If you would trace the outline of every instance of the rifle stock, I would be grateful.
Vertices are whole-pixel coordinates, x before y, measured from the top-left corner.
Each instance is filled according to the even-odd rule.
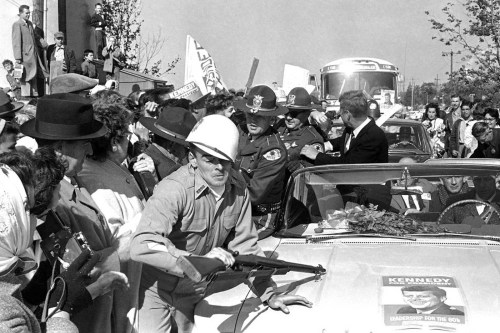
[[[234,271],[239,272],[244,272],[243,276],[247,277],[280,274],[285,274],[291,271],[310,273],[317,275],[322,275],[327,272],[321,265],[315,266],[299,264],[290,262],[253,255],[240,255],[233,253],[235,260]],[[194,282],[198,282],[202,281],[208,277],[226,270],[226,268],[221,260],[199,256],[182,256],[177,259],[177,264],[183,271],[186,276]]]

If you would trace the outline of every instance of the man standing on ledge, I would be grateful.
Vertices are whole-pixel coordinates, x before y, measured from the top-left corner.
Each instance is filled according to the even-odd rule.
[[[22,64],[24,68],[23,74],[20,80],[21,86],[21,95],[24,97],[40,97],[44,95],[45,67],[43,63],[42,57],[39,52],[43,49],[47,48],[47,44],[43,38],[36,33],[33,24],[30,20],[30,7],[22,4],[19,8],[19,20],[13,23],[12,30],[12,44],[14,56],[16,64]]]
[[[325,150],[330,143],[332,152],[340,151],[340,157],[334,157],[318,151],[313,146],[307,145],[301,150],[301,154],[314,161],[314,165],[337,164],[385,163],[388,163],[388,142],[384,132],[378,127],[373,119],[368,116],[368,104],[362,92],[363,91],[347,91],[340,96],[340,116],[345,126],[342,136],[325,143]]]
[[[103,59],[102,51],[106,46],[106,38],[105,31],[106,23],[103,16],[102,11],[102,4],[98,3],[95,6],[95,11],[94,15],[92,15],[90,24],[94,29],[94,33],[97,51],[97,59]]]
[[[219,259],[229,268],[235,261],[234,256],[221,247],[226,243],[228,249],[243,254],[264,255],[257,243],[257,230],[251,219],[250,196],[243,178],[232,166],[237,154],[239,133],[232,121],[221,115],[209,115],[199,121],[185,140],[190,143],[189,163],[163,179],[156,187],[153,195],[147,202],[131,244],[130,251],[132,259],[144,263],[139,296],[139,332],[170,332],[171,326],[170,318],[174,319],[178,327],[178,332],[191,332],[194,324],[194,312],[196,304],[203,299],[209,283],[205,281],[196,283],[185,277],[176,262],[179,256],[195,255]],[[313,305],[302,296],[278,294],[274,292],[272,280],[262,278],[252,281],[262,302],[266,302],[272,309],[279,309],[286,313],[290,312],[286,305],[295,303],[309,307]]]

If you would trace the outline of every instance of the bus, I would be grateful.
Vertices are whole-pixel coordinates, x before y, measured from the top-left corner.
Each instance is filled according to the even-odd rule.
[[[343,92],[353,90],[362,90],[368,99],[375,99],[379,104],[382,113],[393,105],[398,104],[398,82],[399,72],[397,67],[393,64],[385,60],[373,58],[344,58],[327,63],[320,71],[321,75],[321,80],[320,99],[327,101],[327,111],[337,111],[339,108],[338,98]]]

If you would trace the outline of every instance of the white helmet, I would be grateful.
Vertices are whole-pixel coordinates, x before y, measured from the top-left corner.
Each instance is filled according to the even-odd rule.
[[[200,149],[218,158],[234,162],[237,154],[239,139],[239,133],[235,124],[228,118],[222,115],[209,115],[199,120],[191,131],[186,139],[186,142],[190,142]]]

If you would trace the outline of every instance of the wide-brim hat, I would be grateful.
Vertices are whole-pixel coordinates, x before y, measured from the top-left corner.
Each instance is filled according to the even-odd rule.
[[[262,116],[276,116],[285,114],[289,111],[287,108],[281,105],[277,104],[276,100],[277,100],[276,96],[274,92],[270,87],[263,85],[259,85],[250,89],[250,90],[246,97],[240,100],[234,101],[234,107],[242,110],[247,113],[250,113]]]
[[[68,93],[75,93],[86,90],[89,90],[95,87],[98,83],[98,79],[92,79],[88,77],[74,73],[69,73],[67,74],[62,74],[52,79],[49,85],[51,94]]]
[[[188,144],[185,140],[197,122],[195,117],[191,113],[190,111],[180,107],[167,107],[162,110],[158,118],[159,119],[148,117],[143,117],[139,120],[145,127],[156,135],[173,142],[187,146]]]
[[[320,107],[317,105],[313,104],[311,96],[304,87],[296,87],[291,89],[287,96],[287,98],[284,106],[290,110],[301,110],[305,111]]]
[[[23,107],[24,107],[24,103],[20,102],[12,102],[10,97],[2,90],[0,90],[0,117],[5,116],[7,115],[15,112]]]
[[[37,107],[36,118],[28,121],[21,126],[21,132],[25,135],[40,139],[51,140],[82,140],[100,137],[106,134],[108,130],[102,123],[94,119],[94,114],[92,104],[90,100],[78,95],[67,93],[59,94],[46,95],[38,100]]]

